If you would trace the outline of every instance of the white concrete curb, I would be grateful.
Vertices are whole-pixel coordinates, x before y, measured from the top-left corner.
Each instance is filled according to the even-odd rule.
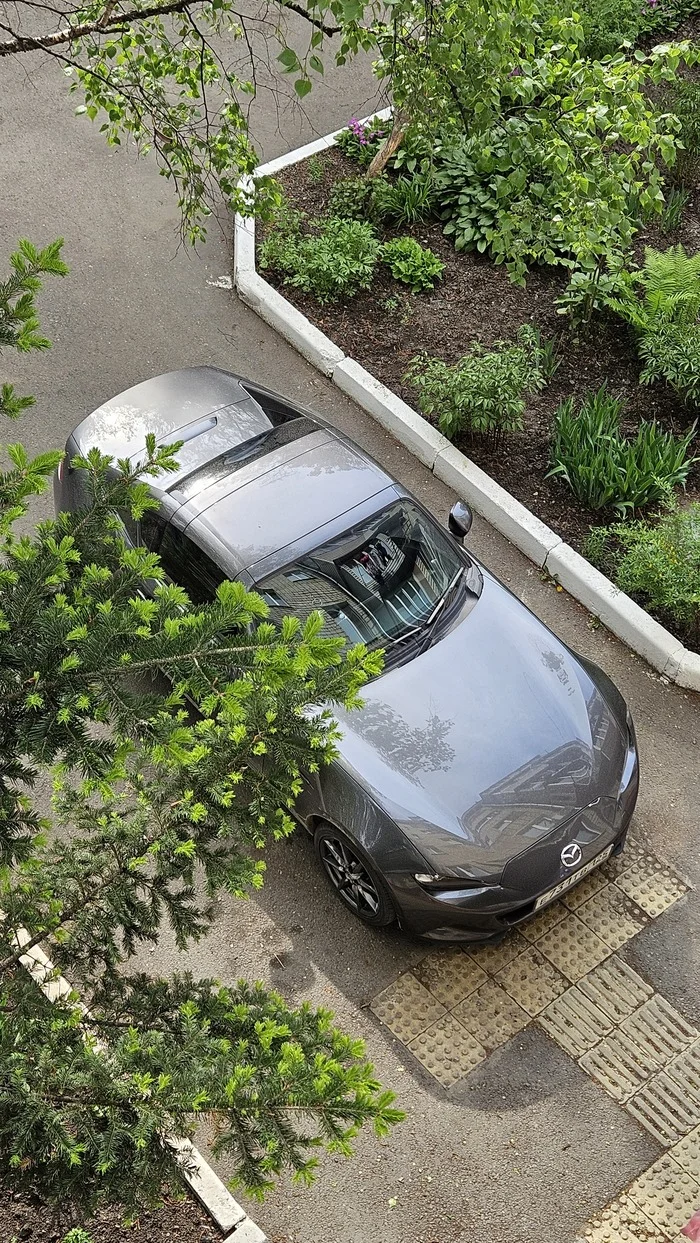
[[[269,1243],[267,1237],[230,1193],[190,1140],[173,1136],[166,1139],[167,1145],[184,1160],[179,1172],[196,1198],[225,1236],[225,1243]],[[62,998],[76,997],[75,1006],[79,1008],[89,1021],[89,1015],[67,979],[59,973],[40,946],[35,945],[20,957],[20,961],[49,1001],[55,1002]],[[32,940],[30,934],[22,927],[14,934],[18,948]]]
[[[618,637],[668,679],[683,687],[700,692],[700,655],[685,648],[683,644],[578,553],[437,431],[431,424],[338,347],[255,271],[255,221],[235,216],[233,281],[241,299],[289,341],[300,353],[362,407],[436,475],[539,567],[544,569]],[[339,130],[261,166],[255,176],[272,175],[335,144]],[[390,109],[371,115],[390,116]]]

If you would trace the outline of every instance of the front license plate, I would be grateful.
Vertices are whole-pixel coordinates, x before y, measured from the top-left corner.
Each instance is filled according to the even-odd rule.
[[[542,895],[535,901],[534,912],[553,901],[606,861],[612,853],[614,846],[614,842],[597,856],[581,867],[564,880]]]

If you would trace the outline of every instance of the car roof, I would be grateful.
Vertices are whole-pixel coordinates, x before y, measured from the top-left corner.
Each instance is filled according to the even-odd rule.
[[[307,540],[313,546],[313,533],[331,525],[341,530],[351,524],[342,517],[395,485],[393,479],[357,446],[304,409],[248,380],[214,367],[194,367],[161,375],[136,385],[103,404],[77,427],[72,435],[73,451],[84,453],[95,444],[103,453],[137,462],[144,455],[146,434],[153,431],[159,444],[185,440],[177,454],[178,470],[149,483],[172,523],[213,554],[227,574],[235,575]]]

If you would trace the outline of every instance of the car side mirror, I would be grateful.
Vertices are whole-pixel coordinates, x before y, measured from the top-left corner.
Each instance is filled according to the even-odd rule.
[[[459,541],[463,541],[470,529],[472,524],[473,516],[471,508],[463,501],[457,501],[450,511],[448,521],[449,532]]]

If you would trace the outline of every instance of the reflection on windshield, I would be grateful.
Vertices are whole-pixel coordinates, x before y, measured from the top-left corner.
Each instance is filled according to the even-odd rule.
[[[375,646],[386,646],[418,630],[430,620],[465,566],[462,557],[437,526],[411,502],[402,500],[265,580],[258,589],[270,607],[272,621],[292,612],[303,620],[315,609],[322,609],[326,618],[324,633]]]

